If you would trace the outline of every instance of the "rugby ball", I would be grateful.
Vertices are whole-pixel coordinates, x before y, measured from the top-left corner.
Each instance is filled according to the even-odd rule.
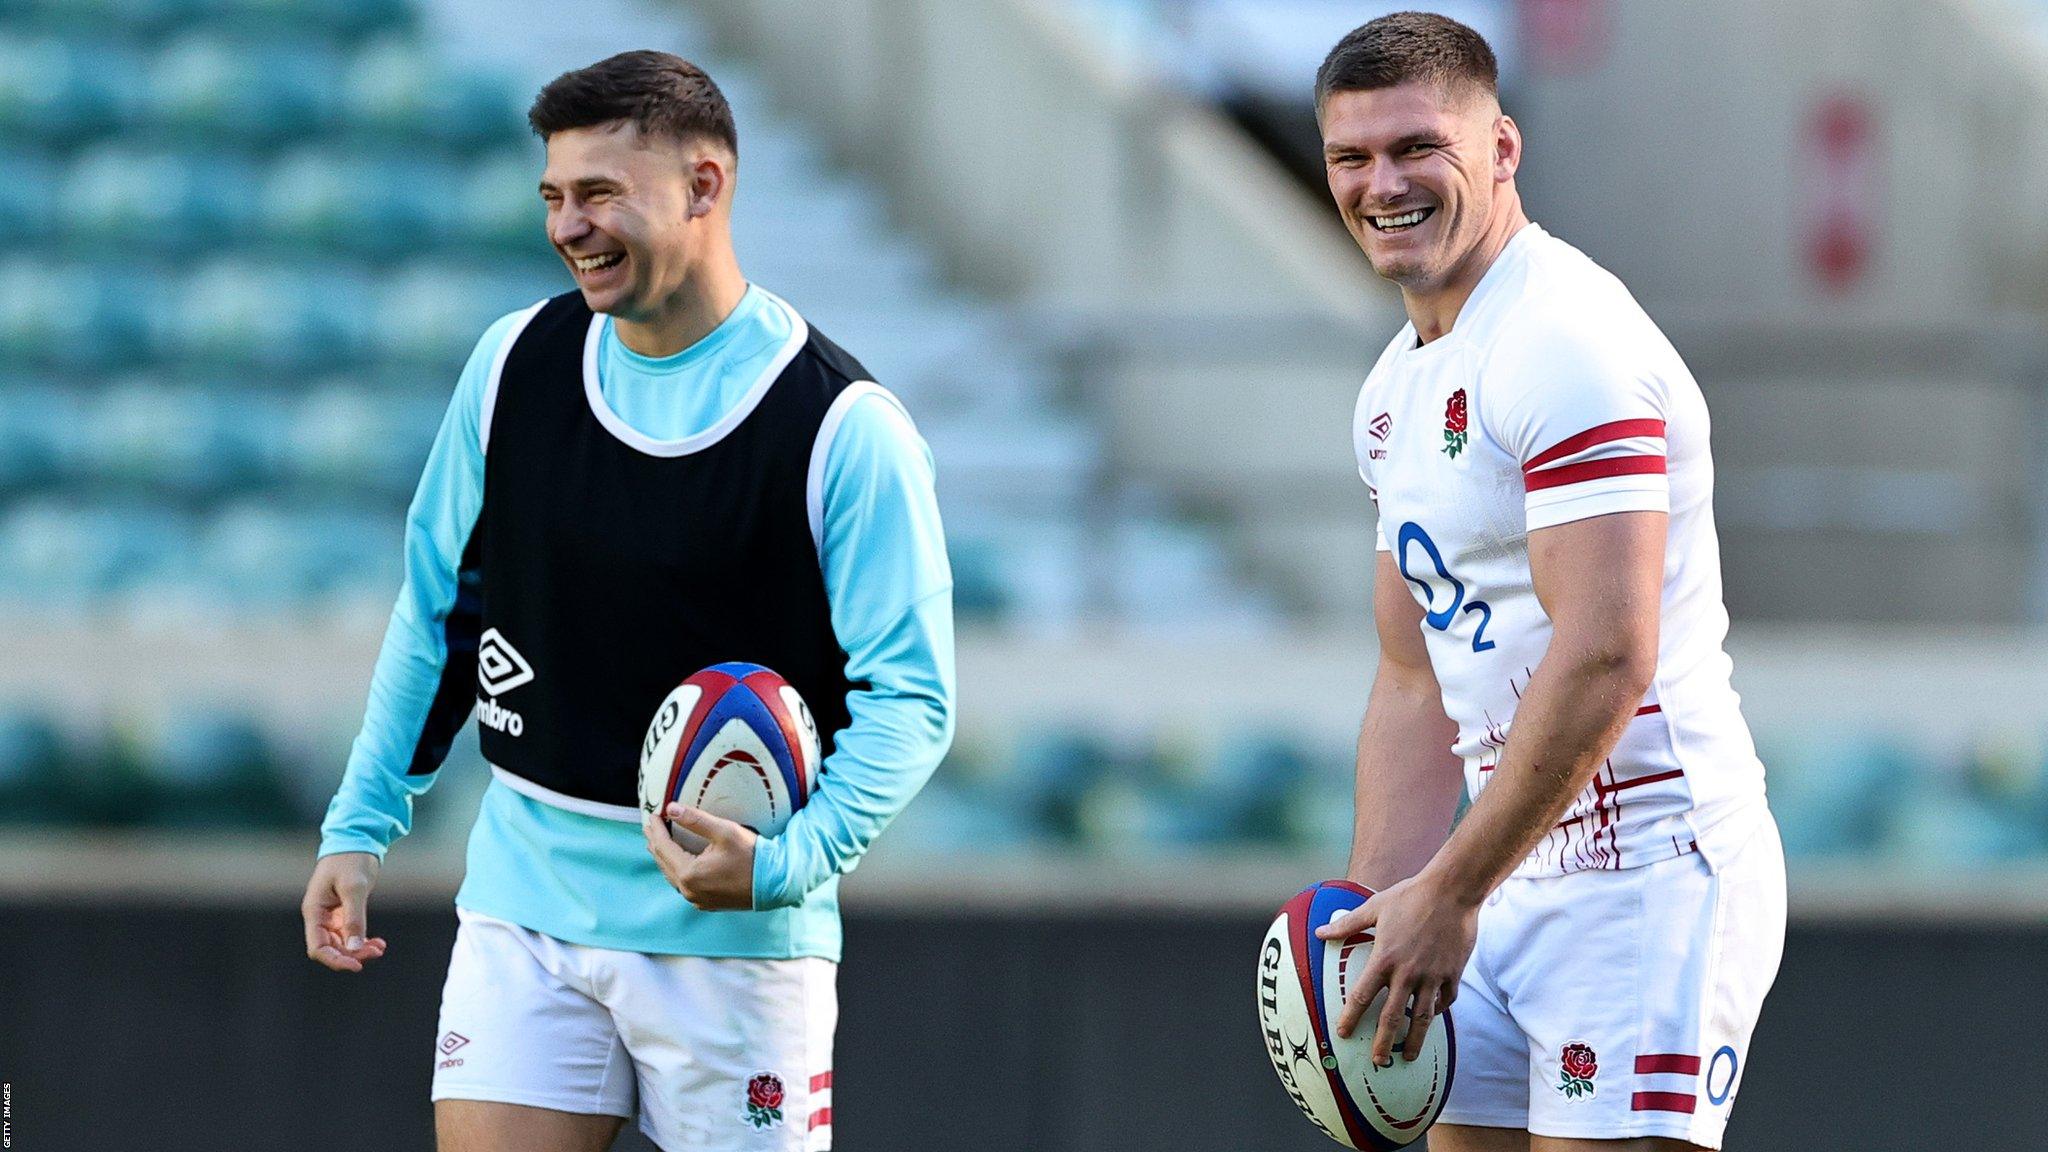
[[[1399,1050],[1406,1029],[1397,1037],[1392,1066],[1375,1068],[1371,1053],[1373,1033],[1387,994],[1381,991],[1350,1038],[1337,1036],[1336,1025],[1347,990],[1364,971],[1373,946],[1370,931],[1344,940],[1320,941],[1313,932],[1336,916],[1362,905],[1373,893],[1349,881],[1333,880],[1313,885],[1284,904],[1262,943],[1258,966],[1258,1011],[1264,1045],[1276,1073],[1295,1104],[1321,1131],[1346,1147],[1383,1152],[1410,1144],[1422,1136],[1440,1114],[1450,1087],[1455,1063],[1455,1039],[1448,1009],[1435,1018],[1416,1061],[1405,1061]]]
[[[657,813],[673,800],[743,824],[766,836],[777,835],[812,793],[820,770],[819,740],[811,714],[798,692],[776,673],[756,664],[734,662],[714,665],[687,678],[663,700],[647,730],[640,759],[639,789],[642,812]],[[678,840],[694,852],[704,847],[703,839],[671,825]]]

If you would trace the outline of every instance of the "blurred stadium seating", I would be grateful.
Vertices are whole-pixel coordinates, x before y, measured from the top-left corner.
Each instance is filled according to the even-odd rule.
[[[21,1018],[0,1034],[10,1116],[28,1147],[267,1148],[313,1115],[381,1149],[431,1143],[425,1052],[485,764],[467,730],[379,882],[373,923],[397,948],[369,982],[333,978],[300,958],[293,917],[318,822],[339,776],[398,579],[403,513],[461,361],[491,318],[570,285],[540,232],[539,149],[522,118],[537,81],[625,46],[674,47],[707,66],[737,107],[743,158],[736,230],[742,262],[905,396],[937,456],[960,612],[961,732],[947,763],[848,882],[837,1101],[843,1142],[910,1151],[973,1139],[1001,1149],[1328,1148],[1275,1087],[1246,1024],[1250,940],[1286,891],[1340,861],[1351,832],[1350,746],[1375,655],[1364,617],[1372,521],[1346,452],[1356,378],[1399,318],[1324,202],[1307,76],[1337,33],[1407,0],[0,0],[0,489],[0,919],[31,943],[0,962]],[[1737,673],[1792,862],[1792,931],[1729,1146],[1802,1151],[1928,1144],[1925,1101],[1940,1100],[1941,1148],[2035,1148],[2047,1119],[2011,1088],[2044,1074],[2035,976],[2048,949],[2048,451],[2048,220],[2031,191],[2048,178],[2048,0],[1652,4],[1644,0],[1438,0],[1493,39],[1532,151],[1524,188],[1538,220],[1622,274],[1688,356],[1714,408],[1718,500]],[[1812,200],[1808,104],[1849,95],[1881,126],[1864,168],[1873,254],[1858,292],[1822,292],[1804,262]],[[1960,1021],[1895,1054],[1900,989],[1919,1016]]]
[[[398,517],[462,358],[491,318],[568,284],[544,241],[533,185],[541,155],[521,116],[528,93],[513,80],[442,62],[405,2],[12,0],[0,7],[0,154],[26,200],[54,213],[12,212],[12,252],[0,269],[0,596],[99,605],[196,594],[223,611],[393,585]],[[1099,436],[1055,402],[1058,374],[995,308],[947,290],[918,246],[886,226],[886,204],[853,178],[819,171],[817,142],[764,109],[748,106],[738,241],[751,276],[789,297],[911,403],[946,467],[945,506],[960,549],[966,614],[1056,625],[1083,610],[1180,619],[1259,612],[1258,593],[1237,585],[1204,530],[1145,500],[1110,500]],[[744,70],[706,51],[696,53],[744,105],[755,102]]]
[[[535,182],[541,151],[522,121],[528,91],[512,78],[444,60],[405,0],[5,0],[0,3],[0,158],[18,205],[0,224],[0,500],[0,602],[14,612],[220,617],[294,610],[337,599],[387,605],[397,586],[401,514],[463,356],[490,319],[568,284],[543,238]],[[1213,538],[1140,493],[1119,493],[1106,477],[1100,433],[1055,401],[1059,375],[997,309],[947,290],[918,245],[886,226],[886,204],[853,178],[820,170],[818,142],[763,107],[746,72],[707,49],[693,52],[744,107],[745,183],[735,232],[751,277],[790,298],[910,402],[942,462],[963,617],[1056,628],[1085,612],[1158,621],[1260,613],[1260,597],[1234,580]],[[288,809],[258,796],[282,769],[331,777],[337,749],[321,748],[313,765],[281,762],[244,715],[200,708],[190,743],[85,747],[32,707],[12,715],[0,751],[11,819],[103,820],[92,782],[112,772],[143,773],[166,795],[198,801],[238,782],[258,790],[222,816],[275,825]],[[194,767],[205,754],[227,758],[211,776]]]
[[[889,850],[895,856],[982,851],[1083,852],[1114,855],[1214,850],[1328,851],[1349,842],[1348,806],[1350,749],[1342,739],[1315,740],[1276,726],[1222,737],[1180,729],[1131,733],[1071,723],[1047,723],[984,739],[970,734],[890,834]],[[53,709],[17,705],[0,712],[0,826],[78,827],[135,825],[302,828],[318,821],[346,738],[339,710],[317,740],[282,733],[268,717],[244,706],[193,704],[162,715],[123,718],[110,732],[71,726]],[[2039,744],[1989,742],[1936,754],[1908,740],[1842,732],[1763,748],[1788,853],[1796,859],[1979,867],[2048,856],[2048,761]],[[421,809],[423,833],[461,834],[468,797],[485,779],[471,740],[465,739],[449,762],[444,783]]]
[[[0,232],[0,612],[90,620],[228,620],[347,607],[376,620],[396,590],[402,513],[462,357],[491,318],[568,285],[543,237],[534,183],[541,151],[522,122],[528,80],[452,59],[408,0],[0,0],[0,163],[16,196]],[[1077,402],[1070,348],[1034,335],[1034,313],[964,292],[941,275],[941,251],[894,223],[902,214],[876,183],[821,162],[829,143],[770,104],[761,79],[680,9],[669,31],[724,84],[739,111],[744,161],[735,235],[749,275],[790,299],[908,400],[938,458],[963,622],[1010,631],[1056,633],[1107,620],[1135,629],[1239,629],[1254,637],[1280,619],[1278,594],[1244,575],[1217,526],[1187,512],[1172,491],[1114,468],[1103,413]],[[897,850],[1323,848],[1348,838],[1348,741],[1272,723],[1220,735],[1160,725],[1138,731],[1079,715],[982,726],[971,713],[958,751],[890,838]],[[10,825],[198,824],[302,829],[318,818],[360,699],[325,699],[312,734],[200,687],[162,713],[83,718],[29,693],[0,711],[0,821]],[[2039,736],[1975,743],[1845,727],[1838,732],[1761,733],[1789,849],[1808,858],[1997,861],[2048,855],[2048,759]],[[1217,54],[1242,6],[1097,1],[1076,6],[1106,37],[1171,57],[1166,70],[1219,100],[1258,88],[1252,44]],[[1269,46],[1323,41],[1331,5],[1299,3]],[[447,775],[472,787],[482,776],[466,743]],[[422,818],[461,807],[438,794]]]

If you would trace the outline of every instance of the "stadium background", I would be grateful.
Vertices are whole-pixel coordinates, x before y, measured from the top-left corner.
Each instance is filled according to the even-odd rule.
[[[543,240],[524,106],[541,80],[625,47],[669,47],[707,66],[736,104],[743,156],[735,228],[743,266],[858,354],[911,405],[936,454],[959,587],[961,736],[952,758],[848,885],[837,1130],[844,1149],[1316,1149],[1263,1063],[1251,1018],[1251,955],[1267,914],[1296,887],[1340,868],[1348,819],[1348,744],[1370,681],[1369,510],[1349,457],[1350,399],[1400,307],[1349,245],[1320,189],[1308,78],[1339,33],[1398,4],[1307,0],[583,0],[0,0],[0,811],[0,1069],[20,1149],[429,1147],[426,1082],[461,843],[486,775],[468,739],[387,863],[371,921],[393,952],[360,979],[320,971],[302,957],[295,909],[397,582],[402,510],[461,359],[491,317],[568,285]],[[2048,346],[2048,4],[1990,0],[1465,0],[1433,6],[1478,26],[1503,52],[1505,101],[1531,142],[1522,184],[1532,216],[1622,275],[1687,356],[1714,407],[1720,521],[1738,675],[1791,853],[1793,933],[1730,1133],[1738,1149],[2032,1148],[2048,1119],[2048,984]]]

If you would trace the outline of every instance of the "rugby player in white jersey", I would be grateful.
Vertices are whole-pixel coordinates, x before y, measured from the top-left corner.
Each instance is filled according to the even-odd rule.
[[[1777,970],[1784,932],[1784,865],[1756,754],[1729,680],[1705,402],[1684,363],[1618,280],[1526,218],[1515,185],[1523,138],[1498,104],[1494,55],[1480,36],[1446,17],[1409,12],[1378,19],[1345,36],[1318,71],[1316,94],[1329,185],[1344,222],[1377,272],[1401,287],[1409,322],[1381,355],[1360,393],[1353,432],[1360,469],[1380,512],[1374,611],[1382,650],[1358,747],[1351,877],[1379,894],[1323,930],[1326,938],[1373,930],[1377,947],[1340,1020],[1340,1031],[1372,1030],[1376,1061],[1413,1057],[1434,1017],[1456,1001],[1457,1073],[1441,1122],[1429,1133],[1433,1152],[1719,1148],[1760,1006]],[[1461,778],[1474,803],[1453,831]],[[1382,988],[1390,994],[1374,1019],[1365,1012]]]

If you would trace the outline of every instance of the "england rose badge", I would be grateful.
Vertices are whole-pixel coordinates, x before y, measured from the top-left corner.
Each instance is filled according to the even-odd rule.
[[[1454,460],[1466,447],[1468,432],[1468,404],[1466,390],[1460,387],[1452,393],[1447,402],[1444,432],[1445,439],[1444,452]]]
[[[757,1128],[765,1128],[781,1121],[783,1117],[781,1109],[784,1099],[784,1086],[780,1077],[771,1072],[761,1072],[752,1076],[747,1084],[746,1119]]]
[[[1597,1058],[1593,1049],[1584,1042],[1569,1042],[1563,1047],[1560,1058],[1561,1072],[1560,1091],[1568,1098],[1594,1094],[1595,1087],[1593,1082],[1598,1070]]]

